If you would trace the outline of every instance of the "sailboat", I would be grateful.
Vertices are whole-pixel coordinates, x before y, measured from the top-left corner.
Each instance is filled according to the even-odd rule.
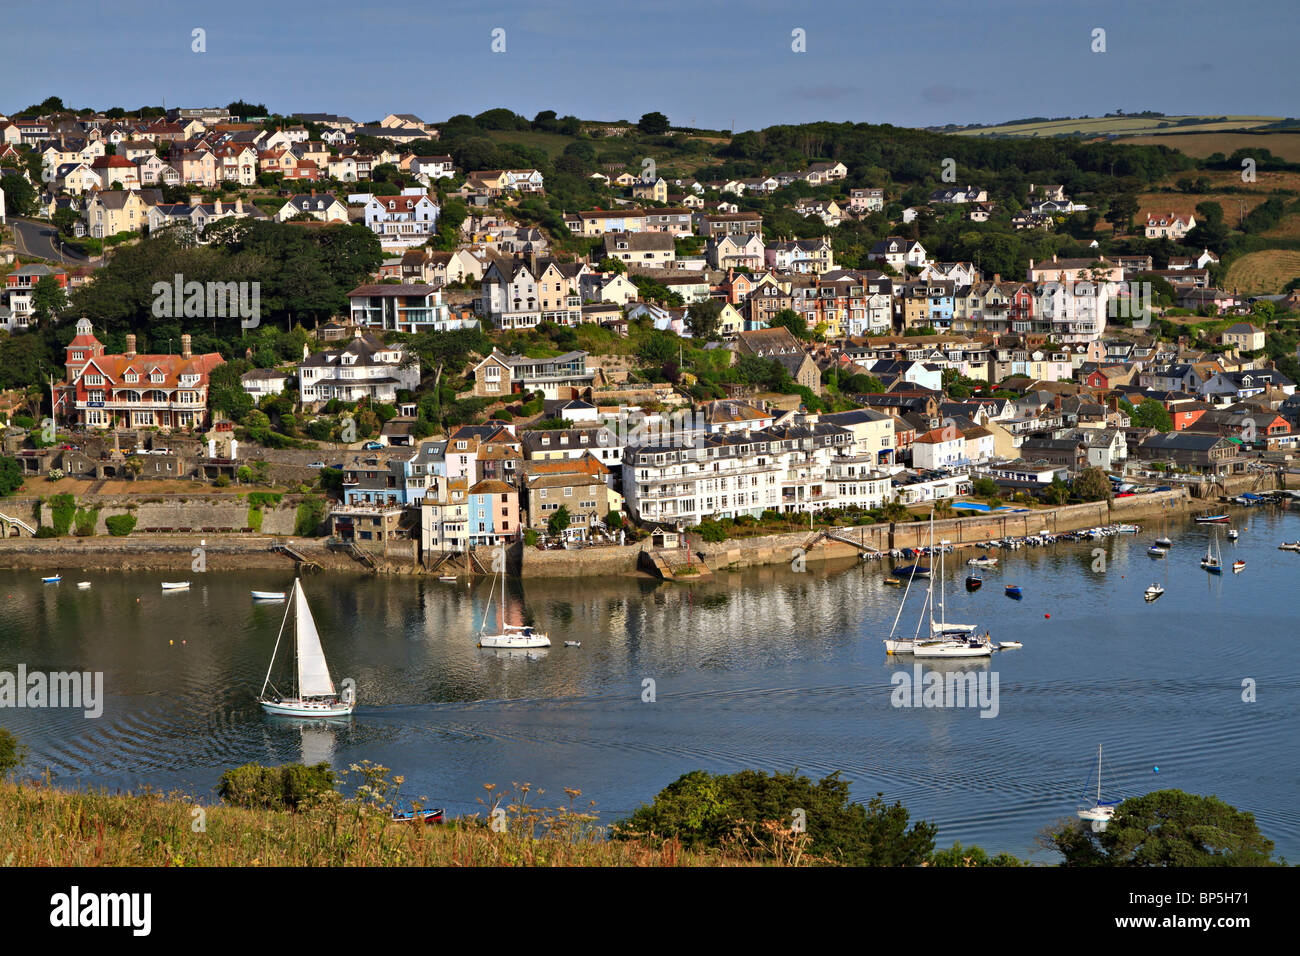
[[[913,655],[918,658],[966,658],[991,656],[994,649],[987,632],[982,638],[973,634],[976,629],[976,625],[950,624],[946,621],[946,604],[944,597],[943,549],[940,553],[940,620],[935,623],[932,612],[930,618],[930,640],[913,641]],[[926,600],[932,611],[932,596]],[[931,532],[933,536],[933,513]]]
[[[1172,547],[1173,543],[1167,532],[1167,522],[1162,522],[1162,535],[1155,540],[1155,546],[1167,550]]]
[[[1207,542],[1207,550],[1205,556],[1201,559],[1200,566],[1208,572],[1214,574],[1222,574],[1222,563],[1218,548],[1218,540],[1216,535],[1211,542]]]
[[[1098,755],[1097,796],[1092,806],[1080,808],[1077,812],[1079,819],[1091,823],[1094,831],[1104,830],[1114,815],[1119,800],[1102,801],[1101,794],[1102,746],[1099,744]]]
[[[259,700],[265,712],[277,715],[314,718],[347,716],[353,712],[355,702],[352,690],[345,687],[341,695],[336,692],[320,642],[320,638],[300,581],[295,581]],[[287,696],[280,693],[270,681],[280,643],[290,616],[294,617],[294,666],[291,693]]]
[[[487,633],[487,608],[485,608],[483,621],[478,637],[478,647],[512,649],[546,648],[551,646],[549,636],[529,626],[508,625],[505,620],[505,576],[503,568],[500,573],[501,587],[501,606],[500,631],[493,634]],[[491,608],[491,596],[487,607]]]

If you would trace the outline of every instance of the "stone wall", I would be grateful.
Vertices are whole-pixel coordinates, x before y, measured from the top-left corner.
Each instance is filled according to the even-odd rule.
[[[186,528],[198,532],[205,528],[241,530],[251,526],[248,499],[232,495],[165,495],[141,497],[88,495],[77,497],[78,509],[99,508],[99,519],[96,526],[96,535],[108,535],[105,520],[110,516],[131,513],[136,516],[137,534],[148,528]],[[294,535],[297,505],[307,496],[285,495],[278,505],[268,505],[262,508],[261,532],[273,535]],[[33,524],[34,498],[11,498],[4,501],[4,513]],[[41,503],[41,524],[53,525],[52,508],[47,500]]]

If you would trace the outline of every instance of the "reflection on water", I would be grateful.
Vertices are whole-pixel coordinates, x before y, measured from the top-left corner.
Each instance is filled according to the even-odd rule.
[[[688,587],[634,578],[507,582],[506,613],[512,623],[530,619],[552,637],[550,650],[495,651],[475,647],[492,586],[406,578],[307,577],[304,583],[335,680],[355,679],[359,706],[352,720],[307,724],[265,716],[255,703],[285,606],[251,601],[250,589],[288,589],[289,576],[267,572],[195,575],[189,592],[163,595],[157,575],[78,573],[93,589],[40,585],[37,572],[0,573],[0,668],[104,671],[106,708],[97,721],[70,710],[0,710],[0,720],[30,747],[29,770],[51,768],[64,783],[178,787],[208,798],[222,770],[247,762],[328,761],[340,769],[369,758],[407,777],[406,791],[458,812],[475,812],[483,783],[530,782],[554,795],[575,786],[611,817],[627,812],[687,770],[792,769],[817,777],[841,769],[861,801],[880,791],[942,827],[940,837],[1030,856],[1040,828],[1073,812],[1101,742],[1120,794],[1170,787],[1212,794],[1253,812],[1282,855],[1300,856],[1300,758],[1286,736],[1300,696],[1292,602],[1300,556],[1276,551],[1278,541],[1299,538],[1294,515],[1264,510],[1241,518],[1241,541],[1222,543],[1225,561],[1246,557],[1246,573],[1213,578],[1197,566],[1213,528],[1174,528],[1175,548],[1160,562],[1145,555],[1154,533],[1005,553],[979,593],[963,591],[964,562],[948,562],[946,614],[1025,647],[976,662],[926,662],[924,669],[998,676],[997,718],[981,719],[977,708],[894,708],[892,675],[915,664],[881,649],[904,592],[884,586],[885,567],[843,562],[796,573],[784,566],[731,573]],[[917,628],[924,588],[913,585],[898,630],[907,635]],[[1168,591],[1148,606],[1141,593],[1155,579]],[[1258,703],[1241,702],[1244,678],[1258,682]],[[1107,551],[1106,573],[1092,572],[1096,546]],[[1024,600],[1006,600],[1002,585],[1020,584]],[[654,702],[642,701],[647,679],[654,682]]]

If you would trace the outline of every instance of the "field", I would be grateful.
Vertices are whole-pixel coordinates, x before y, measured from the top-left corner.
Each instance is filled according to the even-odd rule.
[[[1300,276],[1300,251],[1271,249],[1248,254],[1233,262],[1223,283],[1224,289],[1236,289],[1245,294],[1275,294],[1281,292],[1284,285],[1292,279]]]
[[[485,134],[496,142],[543,148],[552,160],[561,155],[566,147],[579,139],[559,133],[529,130],[493,130]],[[722,160],[704,152],[689,154],[674,155],[666,165],[687,175],[696,175],[698,170],[706,166],[719,164]],[[623,138],[616,137],[603,140],[583,140],[602,152],[606,150],[616,151],[626,147],[627,142]],[[708,150],[712,151],[727,143],[728,139],[715,136],[696,136],[691,138],[705,144]],[[637,173],[637,168],[630,168],[630,172]]]
[[[1075,134],[1090,136],[1121,134],[1155,133],[1164,122],[1171,133],[1175,128],[1171,125],[1180,120],[1199,119],[1205,122],[1176,128],[1181,130],[1215,131],[1248,129],[1278,121],[1280,117],[1258,116],[1229,116],[1221,122],[1217,116],[1200,116],[1126,117],[1122,116],[1059,120],[1037,123],[1011,124],[954,131],[956,135],[977,136],[987,135],[1025,137],[1046,137]]]
[[[1264,148],[1287,162],[1300,162],[1300,131],[1289,133],[1284,132],[1252,134],[1232,133],[1204,133],[1176,134],[1171,131],[1164,134],[1125,137],[1116,141],[1122,144],[1145,145],[1163,145],[1195,158],[1204,158],[1218,152],[1228,156],[1240,149]]]

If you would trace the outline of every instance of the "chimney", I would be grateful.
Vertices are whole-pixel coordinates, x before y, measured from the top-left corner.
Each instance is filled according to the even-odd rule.
[[[222,202],[220,199],[216,199],[214,203],[214,215],[220,216],[223,210],[222,207]]]
[[[1053,253],[1052,259],[1053,263],[1057,263],[1057,254]]]
[[[126,350],[124,354],[126,358],[134,358],[136,355],[136,337],[133,333],[126,336]]]
[[[998,285],[1001,281],[1000,273],[996,273],[995,272],[993,282]]]
[[[181,357],[188,360],[192,357],[191,334],[183,334],[181,337]]]
[[[1059,412],[1062,407],[1062,398],[1059,393],[1054,396],[1053,406],[1055,411]]]
[[[235,205],[235,212],[237,215],[243,213],[242,196],[236,198]]]

